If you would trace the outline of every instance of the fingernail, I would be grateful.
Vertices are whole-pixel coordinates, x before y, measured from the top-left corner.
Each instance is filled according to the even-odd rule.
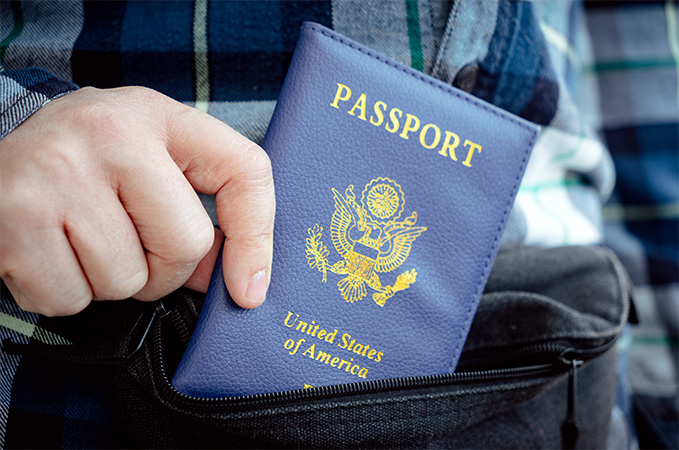
[[[247,288],[245,295],[245,302],[255,307],[261,305],[265,299],[268,286],[268,282],[265,270],[261,270],[252,277]]]

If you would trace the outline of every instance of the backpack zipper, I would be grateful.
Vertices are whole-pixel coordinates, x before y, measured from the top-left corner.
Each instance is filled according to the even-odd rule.
[[[499,380],[508,378],[527,377],[555,374],[568,370],[567,413],[561,425],[562,449],[575,449],[579,431],[576,419],[577,385],[577,370],[584,362],[585,358],[590,359],[610,349],[618,339],[622,332],[616,334],[612,340],[602,345],[589,349],[582,350],[555,344],[529,346],[514,352],[514,354],[526,354],[537,349],[553,356],[552,362],[541,364],[515,367],[464,372],[456,372],[445,374],[380,380],[340,385],[323,386],[310,389],[257,394],[232,397],[196,397],[182,393],[173,386],[166,371],[162,343],[162,319],[172,315],[165,311],[164,315],[160,314],[153,333],[153,341],[155,364],[159,369],[160,381],[159,386],[161,394],[167,399],[173,399],[186,408],[202,412],[227,408],[236,409],[278,405],[282,403],[288,403],[382,392],[478,382]],[[501,357],[502,361],[507,361],[507,357]]]
[[[524,377],[534,377],[544,375],[554,375],[568,370],[567,391],[567,414],[561,425],[562,448],[569,449],[575,448],[579,432],[576,418],[577,394],[577,372],[584,362],[606,352],[616,344],[625,329],[622,324],[614,335],[602,345],[583,349],[557,343],[534,344],[521,347],[509,351],[505,349],[474,358],[462,360],[457,369],[487,366],[500,363],[517,363],[528,356],[539,356],[545,363],[496,369],[455,372],[447,374],[381,380],[272,393],[257,394],[233,397],[221,397],[205,398],[192,396],[182,393],[173,387],[166,371],[162,343],[162,319],[172,314],[172,310],[167,311],[161,303],[158,310],[160,313],[153,334],[153,342],[155,366],[159,368],[160,381],[159,386],[160,392],[166,399],[175,400],[187,409],[194,409],[201,412],[229,408],[233,410],[301,401],[311,401],[320,399],[390,391],[423,388]],[[625,298],[623,316],[629,318],[631,310],[631,287],[625,271],[615,258],[610,259],[618,278],[621,297]]]
[[[571,371],[572,361],[583,361],[577,358],[578,350],[564,346],[534,346],[550,351],[552,361],[540,364],[503,368],[451,373],[436,375],[378,380],[340,385],[324,386],[308,389],[227,397],[197,397],[182,393],[173,387],[165,368],[164,351],[162,345],[162,321],[158,321],[153,331],[154,365],[159,368],[160,386],[163,394],[173,398],[189,408],[194,407],[216,409],[227,407],[248,407],[263,406],[275,403],[285,403],[381,392],[439,386],[469,382],[493,381],[507,378],[537,376],[559,373],[567,370]],[[597,352],[588,352],[587,359],[597,356]],[[168,311],[163,315],[159,313],[159,318],[167,317]],[[574,404],[575,400],[569,397],[569,402]],[[608,349],[613,343],[604,346]]]
[[[576,420],[576,404],[577,380],[576,378],[577,370],[583,363],[583,361],[578,359],[572,359],[570,369],[569,367],[568,386],[567,409],[567,415],[563,422],[561,427],[562,433],[562,447],[565,449],[574,449],[579,432]]]

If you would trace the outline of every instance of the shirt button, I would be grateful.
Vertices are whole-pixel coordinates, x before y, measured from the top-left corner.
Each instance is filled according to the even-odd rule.
[[[454,80],[453,85],[458,88],[469,93],[472,91],[476,83],[478,77],[479,67],[477,63],[472,63],[467,65],[460,70]]]

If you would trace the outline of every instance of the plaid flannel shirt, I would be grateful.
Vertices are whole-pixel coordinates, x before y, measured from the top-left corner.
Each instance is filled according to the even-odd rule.
[[[612,153],[617,174],[617,182],[614,194],[603,210],[605,243],[617,253],[631,275],[639,324],[622,344],[629,348],[627,373],[633,394],[632,400],[640,446],[647,448],[679,448],[678,412],[679,406],[677,376],[679,356],[679,97],[678,79],[679,57],[679,38],[677,2],[634,2],[617,5],[604,2],[589,5],[587,19],[591,35],[593,62],[583,69],[598,99],[589,111],[588,121],[593,124]]]
[[[650,427],[660,425],[665,434],[650,433],[661,443],[667,442],[673,419],[676,442],[676,371],[658,365],[676,362],[677,258],[677,71],[679,60],[675,3],[584,5],[556,0],[540,2],[402,0],[385,2],[333,1],[239,2],[142,2],[12,1],[0,3],[0,137],[4,136],[50,100],[85,85],[104,88],[131,85],[150,87],[219,118],[255,142],[261,141],[274,107],[302,20],[317,21],[379,51],[543,126],[518,194],[502,244],[552,246],[605,243],[618,250],[635,278],[641,318],[651,317],[631,338],[636,406],[641,410],[651,401],[661,400],[669,414],[661,424],[653,414],[642,415]],[[106,373],[100,369],[67,366],[4,354],[0,354],[0,446],[93,447],[116,445]],[[22,342],[67,343],[85,339],[87,310],[75,317],[51,319],[19,311],[3,285],[0,307],[0,337]],[[614,187],[614,160],[619,176],[612,202],[601,212]],[[214,198],[201,196],[207,210],[214,216]],[[644,377],[646,367],[657,368],[654,378]],[[612,445],[632,445],[632,436],[624,442],[611,439]],[[620,419],[628,412],[619,408]]]

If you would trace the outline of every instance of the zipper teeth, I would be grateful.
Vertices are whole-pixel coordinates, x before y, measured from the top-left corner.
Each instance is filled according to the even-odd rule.
[[[154,332],[154,344],[160,374],[165,388],[173,395],[191,403],[214,406],[245,404],[251,406],[257,404],[264,404],[276,401],[289,401],[321,399],[327,397],[344,396],[371,393],[397,389],[416,388],[423,384],[432,387],[448,384],[462,382],[482,381],[501,377],[525,375],[535,375],[539,373],[554,372],[555,364],[544,364],[514,368],[500,369],[495,369],[473,372],[465,372],[426,376],[378,380],[366,382],[341,385],[324,386],[311,389],[302,389],[291,391],[255,394],[233,397],[195,397],[178,391],[171,383],[165,369],[163,352],[161,342],[162,326],[160,322]]]
[[[186,345],[190,341],[191,334],[185,321],[175,307],[168,315],[169,319],[174,327],[181,341]]]
[[[481,381],[506,376],[530,375],[558,371],[558,367],[569,367],[569,359],[565,358],[566,353],[573,355],[572,359],[579,357],[593,357],[606,351],[615,345],[624,330],[623,325],[611,340],[597,347],[586,349],[577,349],[553,343],[538,344],[509,353],[513,357],[522,356],[532,352],[541,352],[558,354],[557,362],[544,364],[504,369],[492,369],[474,372],[459,372],[438,375],[380,380],[344,385],[336,385],[290,391],[248,395],[236,397],[206,398],[191,396],[178,391],[171,383],[165,370],[163,350],[161,344],[162,320],[159,320],[154,331],[154,344],[156,357],[165,389],[175,396],[189,403],[216,407],[224,405],[246,405],[250,406],[278,401],[312,400],[341,395],[345,396],[377,392],[388,390],[414,388],[424,384],[431,387],[461,382]],[[630,308],[631,289],[625,272],[614,258],[609,258],[621,282],[621,295],[626,298],[623,314],[628,317]],[[485,359],[478,357],[478,362]]]

